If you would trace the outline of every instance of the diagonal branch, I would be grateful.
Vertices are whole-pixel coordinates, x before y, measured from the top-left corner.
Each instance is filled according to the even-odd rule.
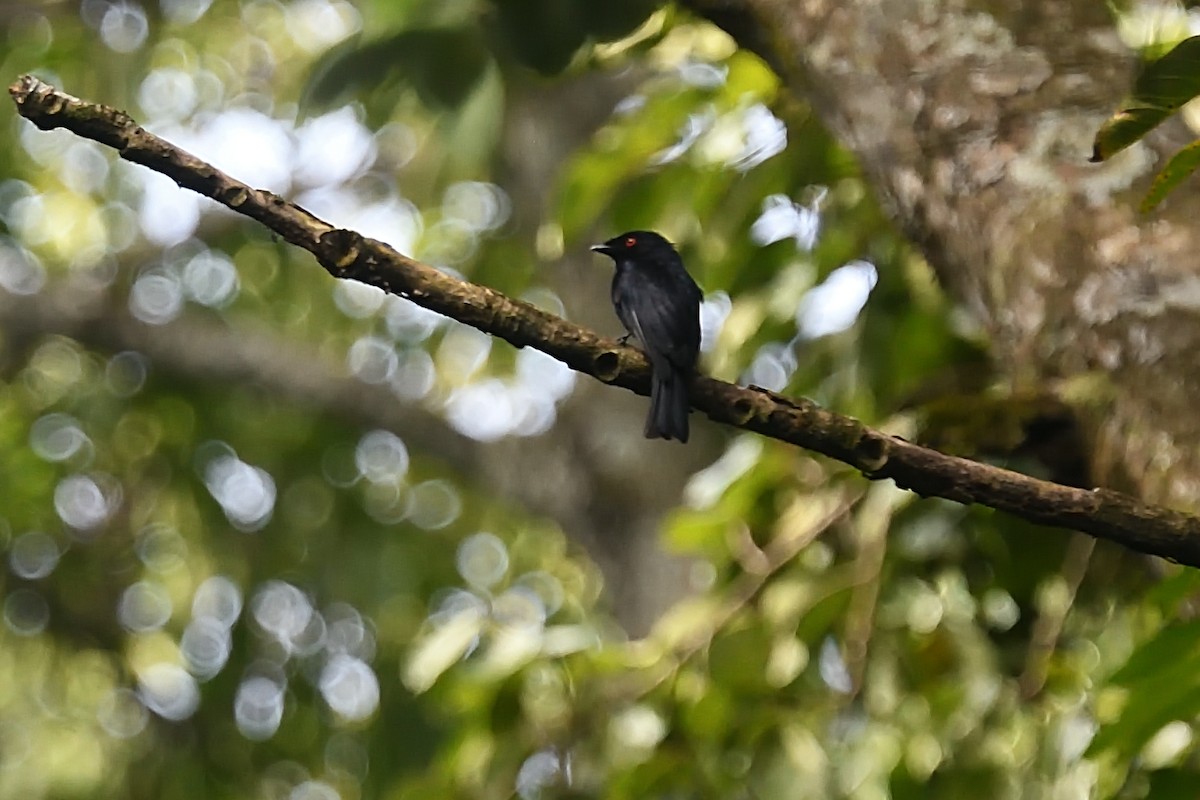
[[[642,353],[488,288],[454,278],[353,231],[336,228],[274,194],[248,186],[144,130],[123,111],[74,98],[33,77],[24,75],[9,88],[20,114],[44,130],[60,127],[118,150],[122,157],[171,177],[177,183],[259,221],[291,243],[310,251],[334,278],[358,280],[381,288],[521,347],[531,346],[598,380],[645,395],[649,390],[649,366]],[[690,385],[692,405],[714,420],[809,449],[851,465],[873,480],[888,479],[919,494],[984,505],[1036,522],[1073,529],[1192,566],[1200,566],[1200,519],[1171,509],[1147,505],[1130,496],[1103,489],[1087,490],[1064,486],[925,448],[870,428],[856,420],[829,411],[804,398],[788,398],[754,387],[743,387],[698,375]]]

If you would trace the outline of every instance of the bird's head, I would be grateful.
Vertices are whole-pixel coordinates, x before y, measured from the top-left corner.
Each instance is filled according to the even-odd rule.
[[[649,262],[666,255],[675,255],[675,250],[672,244],[659,234],[651,231],[630,231],[614,237],[603,243],[591,247],[592,251],[604,254],[617,261],[635,260]]]

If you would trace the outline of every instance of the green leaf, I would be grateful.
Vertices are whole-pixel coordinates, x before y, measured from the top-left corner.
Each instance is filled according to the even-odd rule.
[[[804,614],[797,627],[796,636],[812,649],[818,646],[824,638],[842,619],[850,600],[850,589],[851,583],[849,568],[835,567],[815,582],[814,596],[819,598]]]
[[[1200,92],[1200,36],[1193,36],[1182,41],[1164,56],[1146,66],[1134,83],[1134,98],[1138,103],[1174,111]]]
[[[564,70],[585,41],[587,34],[579,3],[571,0],[505,0],[493,4],[496,12],[488,20],[495,23],[497,42],[503,45],[517,60],[545,76],[555,75]]]
[[[1179,719],[1188,720],[1200,712],[1200,688],[1194,684],[1194,669],[1188,676],[1177,671],[1172,677],[1172,681],[1157,687],[1146,686],[1144,691],[1132,692],[1125,710],[1117,721],[1101,728],[1089,746],[1086,756],[1093,757],[1111,748],[1125,759],[1136,754],[1151,737],[1166,724]]]
[[[1107,120],[1101,127],[1095,138],[1092,162],[1103,161],[1137,141],[1180,108],[1185,103],[1200,93],[1200,37],[1191,37],[1181,42],[1161,58],[1147,65],[1135,81],[1132,96],[1123,108]]]
[[[579,7],[584,28],[592,38],[598,41],[614,41],[631,33],[640,26],[659,4],[653,0],[623,0],[623,2],[598,3],[586,2]]]
[[[1171,115],[1172,111],[1165,109],[1149,107],[1124,108],[1116,113],[1103,123],[1094,140],[1093,153],[1090,160],[1094,163],[1104,161],[1138,141],[1147,133]]]
[[[708,688],[701,697],[691,704],[684,705],[679,712],[683,731],[691,738],[703,741],[718,743],[728,734],[737,710],[737,706],[726,687],[716,682]]]
[[[644,169],[652,156],[677,141],[683,124],[704,99],[706,93],[693,89],[649,97],[646,105],[636,113],[615,119],[605,132],[605,146],[585,151],[569,163],[560,181],[556,203],[559,224],[567,241],[578,241],[614,201]]]
[[[1146,65],[1135,82],[1132,96],[1123,108],[1103,123],[1094,140],[1092,162],[1104,161],[1141,139],[1151,130],[1177,111],[1183,104],[1200,94],[1200,36],[1185,39],[1160,58]],[[1166,195],[1200,166],[1200,144],[1193,144],[1177,153],[1163,170],[1158,173],[1151,188],[1140,205],[1141,213],[1147,213],[1159,204]]]
[[[1197,140],[1175,154],[1166,165],[1156,176],[1140,207],[1141,213],[1147,213],[1157,206],[1167,194],[1200,167],[1200,140]]]
[[[1164,628],[1156,637],[1136,650],[1125,664],[1110,678],[1110,683],[1129,688],[1126,706],[1118,719],[1100,729],[1087,751],[1090,756],[1111,749],[1126,757],[1133,755],[1165,724],[1178,719],[1189,719],[1200,711],[1200,687],[1194,678],[1200,671],[1200,620]]]
[[[737,630],[719,633],[714,639],[709,649],[708,658],[710,673],[714,681],[732,691],[743,693],[767,693],[773,689],[766,679],[765,666],[768,660],[771,645],[770,637],[760,625],[751,625]]]
[[[1170,800],[1174,798],[1187,799],[1194,798],[1196,793],[1196,774],[1193,770],[1182,768],[1175,768],[1152,771],[1149,776],[1149,790],[1145,796],[1153,797],[1159,800]]]
[[[1176,617],[1180,612],[1182,605],[1200,592],[1200,571],[1184,568],[1158,582],[1146,592],[1143,600],[1148,606],[1160,608],[1170,618]]]
[[[333,49],[316,64],[305,88],[301,106],[327,107],[350,92],[372,90],[392,79],[397,79],[415,89],[422,102],[431,107],[456,108],[463,104],[482,76],[491,58],[482,36],[474,25],[402,30],[390,36],[367,42],[353,40]]]
[[[1133,652],[1127,662],[1110,677],[1109,683],[1130,687],[1142,681],[1157,681],[1168,667],[1186,660],[1200,660],[1200,619],[1166,627],[1153,638]]]

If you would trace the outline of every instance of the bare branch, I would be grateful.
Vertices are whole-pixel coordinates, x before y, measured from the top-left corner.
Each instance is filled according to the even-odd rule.
[[[263,223],[291,243],[311,251],[331,276],[369,283],[521,347],[533,346],[585,374],[643,395],[649,392],[649,366],[642,353],[488,288],[454,278],[353,231],[336,228],[274,194],[245,185],[194,156],[143,130],[125,112],[74,98],[31,76],[22,76],[9,89],[20,113],[43,130],[61,127],[119,150],[121,157],[163,173],[176,182]],[[1085,490],[1039,480],[1022,474],[938,452],[874,430],[854,419],[828,411],[805,398],[788,398],[754,387],[743,387],[697,375],[690,388],[693,405],[715,421],[797,445],[851,465],[873,480],[889,478],[918,494],[989,506],[1034,522],[1073,529],[1192,566],[1200,566],[1200,519],[1174,510],[1148,505],[1130,496],[1103,489]]]

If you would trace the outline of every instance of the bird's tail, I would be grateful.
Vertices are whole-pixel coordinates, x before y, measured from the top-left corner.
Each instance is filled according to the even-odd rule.
[[[689,434],[688,416],[690,409],[688,390],[688,375],[673,369],[655,369],[652,374],[651,401],[644,431],[645,438],[677,439],[681,442],[687,442]]]

